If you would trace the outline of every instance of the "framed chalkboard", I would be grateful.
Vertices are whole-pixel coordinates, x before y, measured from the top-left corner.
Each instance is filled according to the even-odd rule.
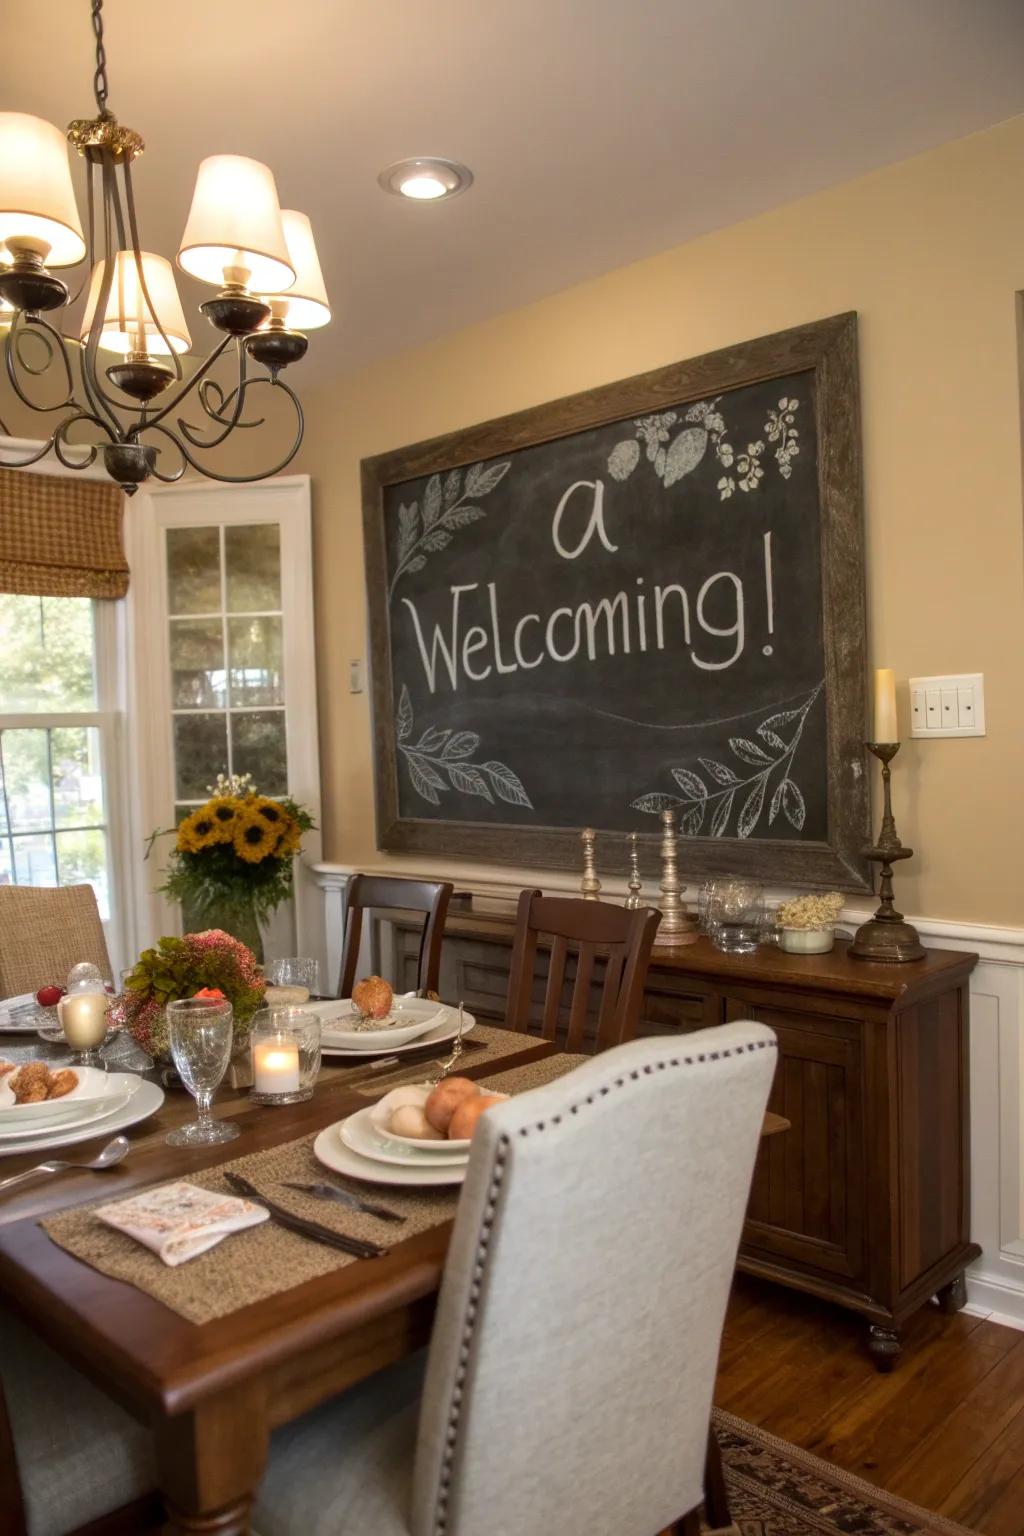
[[[849,314],[779,333],[362,462],[374,704],[378,842],[385,849],[555,868],[578,867],[580,828],[597,827],[601,870],[625,869],[627,832],[647,834],[645,863],[655,871],[660,809],[675,807],[684,836],[683,867],[692,876],[729,869],[775,881],[865,888],[869,809],[863,750],[867,709],[856,317]]]

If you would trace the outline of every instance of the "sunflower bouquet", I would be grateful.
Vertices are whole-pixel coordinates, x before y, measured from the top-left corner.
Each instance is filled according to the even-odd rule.
[[[274,798],[259,794],[249,775],[226,778],[222,776],[210,787],[211,798],[184,818],[176,828],[176,841],[161,890],[183,905],[187,927],[220,927],[249,943],[259,956],[259,927],[293,892],[293,857],[300,851],[302,835],[315,825],[309,812],[289,797]]]

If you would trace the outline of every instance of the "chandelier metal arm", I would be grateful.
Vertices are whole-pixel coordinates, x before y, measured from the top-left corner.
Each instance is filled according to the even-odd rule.
[[[18,311],[12,323],[5,344],[5,364],[9,380],[17,398],[30,410],[47,413],[72,407],[76,404],[73,397],[74,383],[61,334],[39,317],[33,318]],[[67,386],[67,392],[62,400],[49,405],[35,403],[26,393],[19,380],[17,371],[19,367],[26,373],[39,377],[47,372],[55,352],[59,352],[64,367]],[[26,335],[25,327],[34,323],[56,340],[57,347],[46,337],[39,337],[45,350],[46,360],[42,368],[35,368],[24,357],[21,347]]]
[[[177,426],[180,433],[193,447],[205,449],[216,447],[226,439],[235,427],[255,425],[250,423],[243,423],[240,418],[244,407],[247,382],[246,364],[247,354],[240,340],[236,344],[239,382],[229,396],[225,397],[222,389],[213,381],[203,381],[198,392],[198,397],[205,412],[214,422],[222,426],[220,433],[207,440],[202,439],[194,428],[182,418],[178,419]],[[220,406],[213,410],[208,403],[209,389],[216,389],[220,397]],[[225,417],[224,412],[232,411],[230,416]],[[235,402],[232,410],[231,401]]]
[[[173,346],[163,327],[158,311],[150,296],[140,244],[129,157],[125,157],[123,164],[123,178],[125,190],[125,200],[128,223],[138,279],[146,306],[174,364],[176,383],[183,379],[183,370],[178,352]]]
[[[205,477],[226,484],[244,484],[264,479],[281,472],[293,460],[301,445],[304,432],[304,417],[300,401],[289,385],[279,378],[275,379],[268,376],[249,381],[248,388],[252,390],[264,386],[283,390],[291,402],[296,415],[296,433],[288,452],[271,468],[263,468],[251,474],[235,475],[220,473],[210,468],[195,457],[173,431],[152,421],[139,429],[140,438],[152,429],[170,440],[185,462]],[[180,475],[170,476],[160,475],[154,470],[156,477],[166,481],[178,479]]]
[[[186,383],[183,389],[158,412],[149,418],[148,426],[155,426],[175,410],[180,403],[191,393],[219,359],[230,344],[233,338],[229,336],[225,336]],[[136,428],[128,428],[127,437],[138,436]]]

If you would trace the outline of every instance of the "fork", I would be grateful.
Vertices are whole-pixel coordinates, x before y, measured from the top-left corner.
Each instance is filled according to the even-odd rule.
[[[0,1181],[0,1192],[5,1191],[24,1181],[41,1174],[50,1174],[66,1171],[103,1171],[116,1166],[124,1159],[130,1149],[130,1143],[126,1137],[119,1135],[106,1145],[96,1157],[87,1162],[74,1162],[62,1160],[48,1160],[20,1173]]]

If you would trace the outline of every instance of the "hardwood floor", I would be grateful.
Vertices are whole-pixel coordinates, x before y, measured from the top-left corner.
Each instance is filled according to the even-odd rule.
[[[746,1277],[737,1278],[724,1336],[716,1401],[717,1405],[892,1492],[987,1536],[1020,1536],[1024,1526],[1024,1333],[962,1314],[943,1317],[935,1306],[923,1309],[906,1328],[904,1355],[891,1375],[878,1375],[864,1348],[865,1323],[840,1309]]]

